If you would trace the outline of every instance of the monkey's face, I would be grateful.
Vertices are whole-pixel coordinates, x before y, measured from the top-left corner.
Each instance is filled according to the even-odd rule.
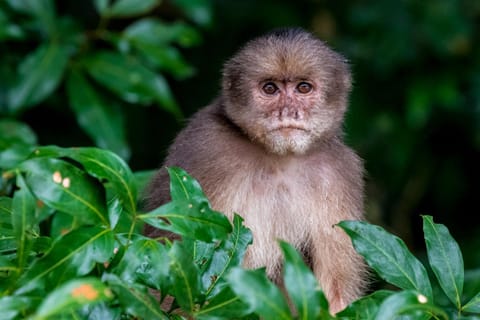
[[[324,45],[321,41],[306,34],[298,34],[285,37],[273,36],[257,39],[250,43],[225,65],[223,89],[227,114],[248,136],[252,141],[262,144],[269,152],[282,155],[291,153],[298,154],[306,153],[317,141],[337,134],[341,126],[347,102],[347,97],[350,86],[350,74],[347,66],[342,57]]]

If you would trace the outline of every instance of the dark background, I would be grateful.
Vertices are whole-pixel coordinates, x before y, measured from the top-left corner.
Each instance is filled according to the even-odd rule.
[[[479,210],[480,148],[480,2],[475,0],[455,0],[307,1],[256,1],[252,0],[236,1],[214,0],[205,6],[211,15],[207,22],[197,26],[203,40],[198,46],[180,49],[185,58],[196,70],[194,76],[180,81],[167,75],[173,93],[186,118],[211,100],[218,94],[222,64],[246,41],[276,27],[299,26],[314,32],[350,60],[354,77],[354,86],[345,126],[347,143],[355,149],[365,161],[367,188],[367,215],[369,220],[400,236],[418,254],[424,250],[420,214],[434,215],[435,222],[445,224],[461,245],[467,269],[480,266],[480,214]],[[131,147],[130,167],[135,170],[153,169],[161,164],[167,147],[184,123],[154,106],[125,108],[128,141]],[[38,108],[30,109],[16,116],[31,126],[37,134],[40,144],[56,144],[61,146],[92,145],[91,141],[77,125],[73,113],[51,98]],[[81,20],[85,25],[94,24],[97,18],[88,2],[62,2],[58,10]],[[187,19],[167,0],[151,14],[167,21]],[[120,29],[132,20],[121,20],[112,26]],[[64,94],[61,87],[57,96]]]

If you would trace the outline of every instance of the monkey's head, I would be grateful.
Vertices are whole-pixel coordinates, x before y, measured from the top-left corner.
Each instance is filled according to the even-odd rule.
[[[302,154],[306,152],[318,141],[340,134],[344,114],[346,109],[348,96],[351,86],[351,77],[348,65],[343,57],[326,46],[323,42],[307,32],[300,29],[281,29],[251,41],[225,64],[223,72],[222,93],[225,100],[226,112],[233,122],[243,130],[251,140],[261,144],[271,153],[282,155],[291,153]]]

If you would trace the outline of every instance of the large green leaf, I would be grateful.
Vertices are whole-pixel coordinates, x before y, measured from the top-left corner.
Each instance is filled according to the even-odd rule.
[[[199,311],[194,314],[195,319],[236,319],[247,315],[251,312],[247,304],[240,299],[240,297],[235,294],[229,286],[223,288],[220,292],[210,300],[207,300]],[[252,315],[247,319],[256,319]]]
[[[85,222],[96,223],[100,222],[104,225],[109,225],[103,188],[98,182],[89,176],[83,171],[76,167],[64,161],[50,158],[33,158],[22,163],[20,169],[26,172],[26,180],[28,186],[36,196],[49,206],[56,209],[70,214]]]
[[[237,267],[238,268],[233,268],[227,277],[229,283],[234,292],[249,306],[248,311],[250,312],[254,312],[266,320],[270,319],[275,320],[283,319],[288,320],[292,318],[287,302],[279,289],[267,279],[264,269],[254,270],[247,270]]]
[[[180,113],[169,87],[164,77],[151,71],[141,64],[134,57],[128,57],[112,51],[100,51],[93,55],[83,61],[88,71],[93,78],[106,87],[118,95],[124,100],[131,103],[135,103],[148,104],[154,101],[158,103],[161,107],[179,117]]]
[[[114,275],[112,274],[107,274],[104,278],[115,293],[121,305],[126,312],[140,319],[169,319],[160,308],[159,303],[147,292],[147,288],[137,284],[133,284],[123,281]]]
[[[233,267],[240,266],[247,248],[252,242],[253,238],[250,230],[243,226],[243,219],[235,213],[233,221],[233,230],[227,239],[216,245],[213,251],[210,255],[203,259],[206,266],[205,270],[202,274],[202,282],[204,287],[205,295],[209,298],[218,294],[227,284],[225,280],[225,274]]]
[[[172,167],[167,169],[170,179],[170,189],[171,199],[174,201],[195,201],[192,199],[197,199],[201,201],[208,200],[204,194],[198,181],[193,178],[184,170],[178,167]]]
[[[17,111],[21,108],[33,105],[39,103],[53,92],[58,85],[62,77],[69,58],[69,48],[62,46],[56,42],[41,44],[36,50],[29,54],[21,64],[19,68],[17,84],[12,89],[9,93],[8,100],[9,107],[13,112]]]
[[[367,320],[374,319],[377,313],[380,306],[384,300],[394,293],[393,291],[383,290],[377,290],[371,294],[355,301],[346,308],[339,313],[336,314],[336,317],[343,319],[358,319]]]
[[[464,278],[464,267],[463,258],[458,244],[450,234],[447,228],[443,225],[434,223],[432,216],[423,216],[423,227],[429,262],[432,269],[438,280],[440,285],[447,296],[458,309],[461,309],[461,299],[463,290]]]
[[[77,120],[79,124],[94,141],[97,146],[111,150],[125,159],[129,159],[130,151],[126,139],[124,128],[124,113],[111,102],[107,103],[97,95],[95,91],[80,72],[72,71],[67,80],[67,90],[70,104],[77,116]]]
[[[474,296],[471,300],[464,305],[461,309],[466,312],[471,312],[480,313],[480,291],[478,294]]]
[[[27,292],[45,285],[49,287],[54,287],[74,277],[87,274],[92,270],[96,263],[104,263],[108,261],[114,253],[114,239],[111,230],[98,227],[85,227],[74,230],[57,240],[53,245],[50,251],[32,264],[29,270],[23,275],[19,281],[18,286],[22,286],[17,293]]]
[[[200,275],[197,267],[193,262],[191,252],[185,248],[181,242],[175,242],[169,252],[171,262],[170,266],[170,270],[172,277],[172,285],[170,293],[175,297],[178,303],[183,309],[191,314],[195,312],[198,301],[201,295]]]
[[[25,310],[30,307],[32,303],[30,298],[18,296],[4,296],[0,298],[0,304],[1,316],[2,320],[19,319],[18,316]]]
[[[387,232],[383,228],[361,221],[343,221],[338,224],[351,238],[353,245],[357,252],[363,256],[368,264],[377,272],[379,276],[388,282],[401,288],[406,290],[411,289],[417,290],[426,296],[432,299],[432,288],[426,271],[424,267],[408,250],[404,242],[397,237]]]
[[[34,314],[31,319],[50,319],[58,315],[64,314],[88,304],[95,303],[112,299],[113,295],[109,289],[98,279],[94,278],[84,278],[82,279],[74,279],[63,284],[48,295],[42,302]]]
[[[87,147],[79,148],[61,148],[54,146],[36,148],[34,155],[36,157],[68,157],[80,163],[84,168],[87,173],[105,183],[106,188],[112,189],[115,194],[121,201],[129,214],[134,215],[136,211],[137,191],[135,178],[125,161],[115,154],[109,151],[96,148]]]
[[[408,290],[406,291],[402,291],[391,295],[383,301],[374,319],[377,320],[382,320],[397,319],[398,316],[402,315],[415,313],[415,319],[429,319],[429,315],[436,315],[435,319],[448,319],[447,314],[441,309],[432,304],[428,298],[417,292],[412,290]]]
[[[281,241],[280,246],[285,258],[284,263],[284,284],[291,300],[295,306],[298,313],[298,319],[302,319],[306,320],[319,318],[322,313],[325,318],[329,313],[327,299],[321,290],[315,277],[310,269],[306,265],[301,255],[292,246],[285,242]]]
[[[12,223],[17,241],[17,257],[18,265],[21,269],[23,267],[29,254],[31,243],[31,237],[35,224],[35,199],[26,185],[22,175],[17,175],[17,185],[19,189],[15,193],[12,202]]]

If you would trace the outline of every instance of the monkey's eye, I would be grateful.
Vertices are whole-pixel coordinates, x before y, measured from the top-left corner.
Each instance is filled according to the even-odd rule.
[[[278,89],[278,87],[272,82],[267,82],[262,88],[262,89],[266,94],[271,95],[276,93]]]
[[[298,93],[299,92],[303,94],[306,94],[312,91],[313,88],[311,84],[306,82],[300,82],[297,86]]]

